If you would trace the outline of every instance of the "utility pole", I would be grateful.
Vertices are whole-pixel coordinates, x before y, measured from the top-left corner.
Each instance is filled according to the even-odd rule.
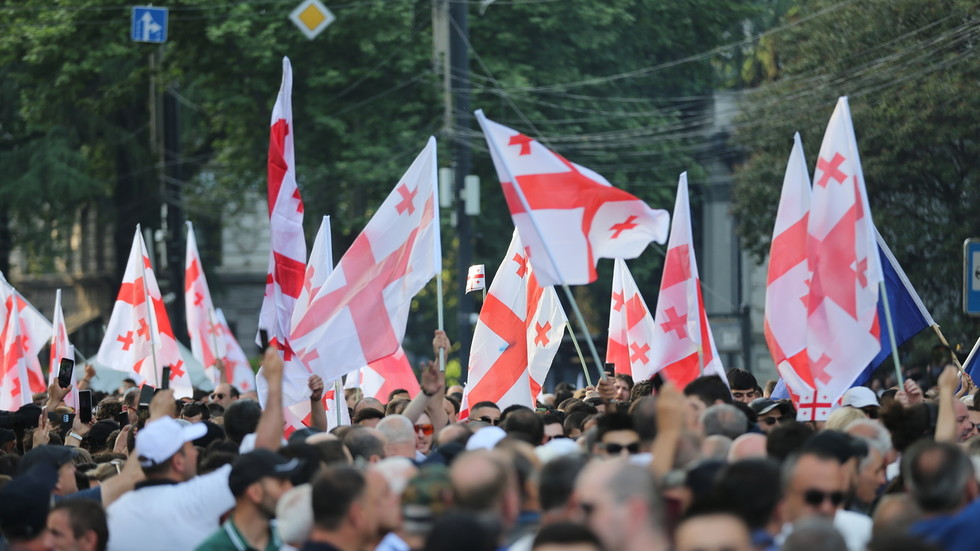
[[[181,155],[179,103],[175,93],[175,85],[171,85],[164,93],[163,103],[164,135],[164,154],[163,203],[166,208],[165,224],[166,268],[166,277],[169,282],[169,290],[173,295],[170,311],[175,338],[186,344],[187,338],[183,287],[185,243],[184,231],[183,188],[184,174]]]
[[[450,126],[449,136],[453,136],[453,161],[456,232],[459,242],[457,261],[457,273],[455,280],[457,291],[457,340],[460,344],[459,358],[462,366],[460,382],[465,383],[473,328],[471,321],[473,306],[472,299],[464,292],[468,269],[472,261],[472,237],[469,217],[464,199],[465,179],[471,170],[471,151],[468,133],[472,125],[472,117],[470,103],[470,76],[469,72],[467,2],[454,1],[449,3],[449,51],[451,86],[453,102],[452,113],[453,122]]]

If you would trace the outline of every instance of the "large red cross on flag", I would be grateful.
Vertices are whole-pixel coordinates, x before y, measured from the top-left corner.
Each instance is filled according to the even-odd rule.
[[[510,245],[489,287],[474,333],[468,367],[468,384],[464,390],[461,417],[468,415],[469,405],[484,401],[493,401],[503,409],[510,405],[517,404],[533,408],[564,334],[566,318],[553,286],[539,286],[533,267],[527,261],[525,248],[516,229]]]
[[[827,127],[819,154],[812,193],[812,203],[807,226],[807,261],[811,276],[807,323],[807,351],[812,379],[817,389],[815,403],[826,398],[832,403],[839,398],[880,350],[877,310],[879,285],[883,278],[876,245],[874,229],[847,99],[841,96]]]
[[[2,324],[0,328],[0,410],[13,411],[31,402],[32,398],[28,377],[28,352],[21,332],[22,324],[20,317],[21,310],[17,303],[17,295],[0,273],[0,320]]]
[[[220,307],[215,312],[219,330],[219,340],[224,342],[225,354],[223,361],[223,369],[221,382],[227,382],[243,393],[254,391],[256,387],[255,376],[247,357],[231,330]]]
[[[420,391],[420,385],[403,349],[399,348],[394,354],[376,361],[346,375],[344,388],[361,388],[364,397],[372,397],[383,401],[387,401],[389,394],[396,389],[406,389],[413,398]]]
[[[630,374],[637,381],[649,379],[657,371],[650,360],[650,352],[656,330],[654,320],[624,260],[615,259],[606,356],[606,362],[614,364],[616,373]]]
[[[794,144],[787,165],[770,247],[764,323],[764,334],[776,368],[789,389],[791,398],[795,400],[814,396],[813,380],[807,355],[807,322],[811,274],[807,259],[807,232],[811,195],[810,181],[799,133],[794,135]],[[794,402],[800,419],[809,420],[818,408],[801,408],[799,402]]]
[[[172,366],[170,386],[177,396],[190,396],[193,391],[189,375],[179,367],[183,364],[167,313],[139,227],[137,227],[119,293],[106,328],[106,332],[97,355],[98,362],[116,370],[126,372],[140,384],[145,383],[160,387],[163,367]]]
[[[192,224],[187,221],[187,244],[185,260],[185,280],[184,284],[186,321],[193,356],[201,363],[208,378],[216,385],[223,382],[216,363],[227,355],[225,341],[221,336],[215,309],[200,257]]]
[[[512,129],[489,120],[478,110],[476,114],[482,128],[513,220],[527,248],[539,282],[544,286],[560,284],[588,284],[597,278],[595,268],[598,258],[636,258],[652,240],[662,244],[666,238],[669,219],[666,211],[652,209],[633,195],[614,187],[598,173],[569,161],[536,141]],[[549,259],[549,250],[555,264]]]
[[[74,347],[70,344],[62,307],[62,292],[59,288],[56,293],[53,321],[53,332],[49,349],[49,384],[57,380],[60,370],[61,359],[65,358],[75,361]],[[72,372],[71,381],[71,390],[64,400],[68,407],[76,408],[78,403],[77,375],[79,367],[77,366]]]
[[[700,375],[719,375],[727,384],[727,378],[717,353],[705,310],[693,244],[688,193],[687,172],[680,175],[661,283],[654,321],[654,330],[649,359],[655,373],[662,370],[665,377],[681,388]],[[632,352],[638,353],[642,348]]]
[[[293,348],[305,362],[321,349],[330,350],[330,361],[314,368],[324,381],[331,381],[353,370],[395,353],[404,335],[412,299],[441,269],[441,254],[437,189],[436,141],[431,137],[425,148],[405,173],[312,299],[306,311],[293,321],[290,337]]]

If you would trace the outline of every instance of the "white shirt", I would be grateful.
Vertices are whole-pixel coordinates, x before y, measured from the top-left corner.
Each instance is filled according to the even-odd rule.
[[[193,549],[220,527],[220,516],[235,506],[235,500],[228,485],[232,465],[225,465],[213,472],[178,484],[165,484],[143,487],[124,494],[107,508],[109,534],[108,551],[154,550],[169,551],[180,549]]]
[[[871,538],[873,520],[866,515],[852,511],[844,510],[837,510],[834,519],[834,526],[843,537],[847,545],[849,551],[864,551]]]

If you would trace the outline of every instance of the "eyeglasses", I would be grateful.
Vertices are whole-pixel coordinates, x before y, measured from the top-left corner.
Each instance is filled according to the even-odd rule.
[[[584,502],[578,504],[579,509],[581,509],[583,513],[586,518],[590,517],[592,515],[596,508],[595,504]]]
[[[483,416],[476,419],[476,420],[488,423],[495,426],[498,424],[499,420],[488,416]]]
[[[426,424],[415,424],[414,427],[415,433],[420,431],[426,436],[432,435],[434,431],[434,427],[433,424],[428,423]]]
[[[778,423],[782,423],[790,418],[784,417],[766,417],[758,420],[768,426],[772,426]]]
[[[226,396],[222,393],[212,393],[210,397],[213,400],[221,400]]]
[[[625,449],[630,455],[639,453],[640,449],[640,442],[634,442],[627,445],[616,444],[616,443],[603,444],[603,448],[610,454],[614,455],[619,454]]]
[[[829,499],[830,503],[835,507],[839,506],[844,501],[844,493],[840,491],[832,492],[826,492],[815,489],[809,489],[804,492],[803,497],[805,503],[813,507],[818,507]]]

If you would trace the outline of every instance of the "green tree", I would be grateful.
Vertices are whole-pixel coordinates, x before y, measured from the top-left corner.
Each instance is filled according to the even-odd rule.
[[[733,143],[746,154],[744,163],[736,169],[735,208],[743,243],[762,259],[768,250],[781,183],[794,132],[801,133],[812,171],[823,132],[838,96],[849,96],[871,207],[878,227],[939,324],[945,326],[951,340],[970,343],[975,337],[960,309],[962,243],[965,238],[980,235],[980,186],[977,182],[978,158],[976,114],[980,108],[980,97],[976,93],[980,70],[974,45],[980,33],[976,2],[956,0],[921,2],[913,0],[874,0],[856,3],[819,0],[798,3],[782,21],[791,27],[774,38],[779,70],[776,80],[746,94]]]

